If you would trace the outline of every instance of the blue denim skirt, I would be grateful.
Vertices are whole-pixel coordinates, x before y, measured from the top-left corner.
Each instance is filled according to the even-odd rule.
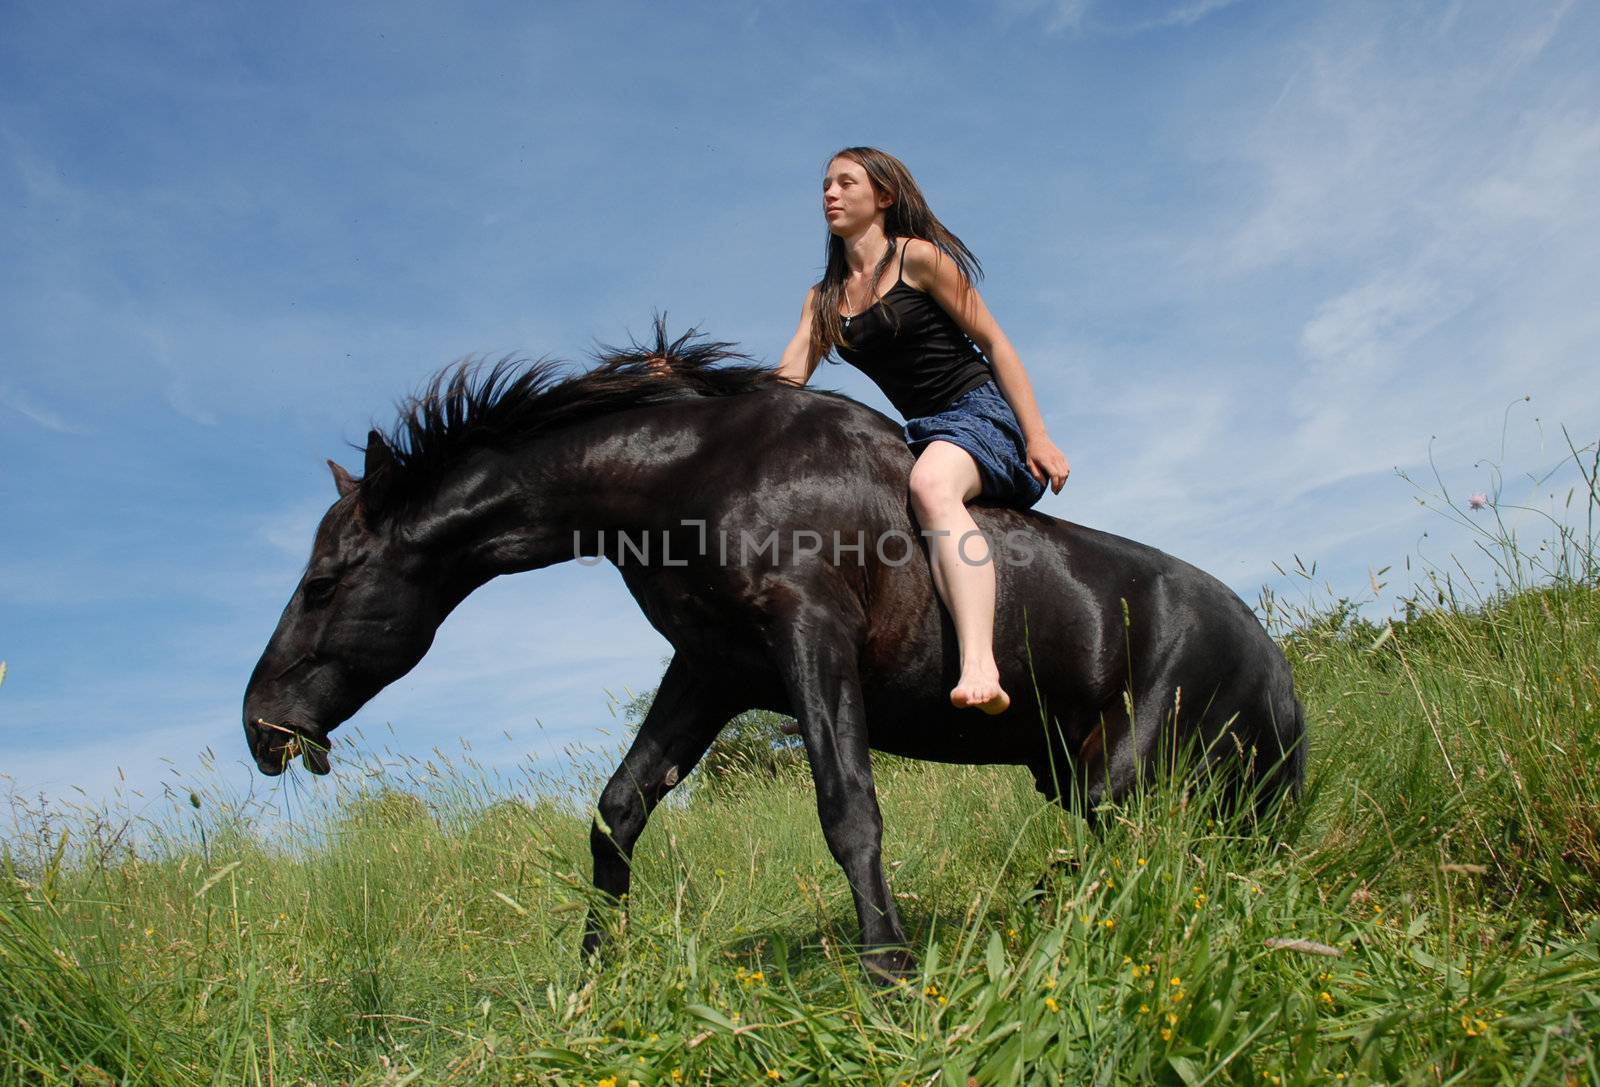
[[[993,379],[958,397],[946,410],[932,415],[908,419],[904,428],[906,439],[913,452],[918,454],[933,440],[949,441],[967,451],[975,460],[983,487],[978,497],[1023,510],[1032,507],[1043,495],[1048,485],[1035,479],[1027,467],[1026,444],[1016,415]]]

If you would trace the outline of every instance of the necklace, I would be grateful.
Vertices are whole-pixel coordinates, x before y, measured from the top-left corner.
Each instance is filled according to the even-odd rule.
[[[860,316],[875,304],[877,297],[875,293],[878,285],[878,265],[873,266],[873,280],[869,288],[869,295],[867,303],[853,313],[843,314],[843,328],[848,329],[852,320],[856,317]],[[848,308],[854,308],[849,295],[849,287],[847,282],[843,288],[844,300]],[[894,243],[890,242],[889,255],[893,255]]]
[[[848,313],[843,316],[843,326],[848,329],[853,318],[859,315],[870,307],[870,303],[864,306],[852,313]],[[850,298],[848,285],[846,285],[843,292],[847,307],[855,308]]]

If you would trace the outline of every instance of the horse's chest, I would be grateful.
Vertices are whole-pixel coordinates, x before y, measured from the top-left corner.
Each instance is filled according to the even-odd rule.
[[[679,649],[723,647],[736,637],[735,629],[742,626],[739,616],[731,611],[714,585],[697,581],[691,577],[651,579],[648,583],[634,581],[624,575],[638,604],[652,626]]]

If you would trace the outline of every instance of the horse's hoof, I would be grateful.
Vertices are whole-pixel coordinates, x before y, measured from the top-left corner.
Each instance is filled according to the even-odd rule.
[[[886,948],[867,953],[862,956],[862,965],[869,979],[881,988],[891,988],[905,984],[916,974],[917,966],[914,956],[908,950],[897,948]]]

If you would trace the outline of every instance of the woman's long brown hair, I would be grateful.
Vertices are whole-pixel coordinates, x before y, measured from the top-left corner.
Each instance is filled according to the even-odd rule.
[[[928,240],[955,262],[968,289],[982,275],[981,264],[972,252],[932,212],[911,173],[901,161],[886,152],[870,147],[847,147],[830,156],[827,163],[843,157],[862,165],[876,193],[889,195],[893,202],[885,211],[884,228],[890,244],[874,273],[874,285],[879,281],[897,251],[900,238]],[[810,341],[814,359],[826,358],[843,340],[843,323],[839,311],[844,298],[844,283],[849,271],[843,240],[829,231],[824,275],[816,290]]]

